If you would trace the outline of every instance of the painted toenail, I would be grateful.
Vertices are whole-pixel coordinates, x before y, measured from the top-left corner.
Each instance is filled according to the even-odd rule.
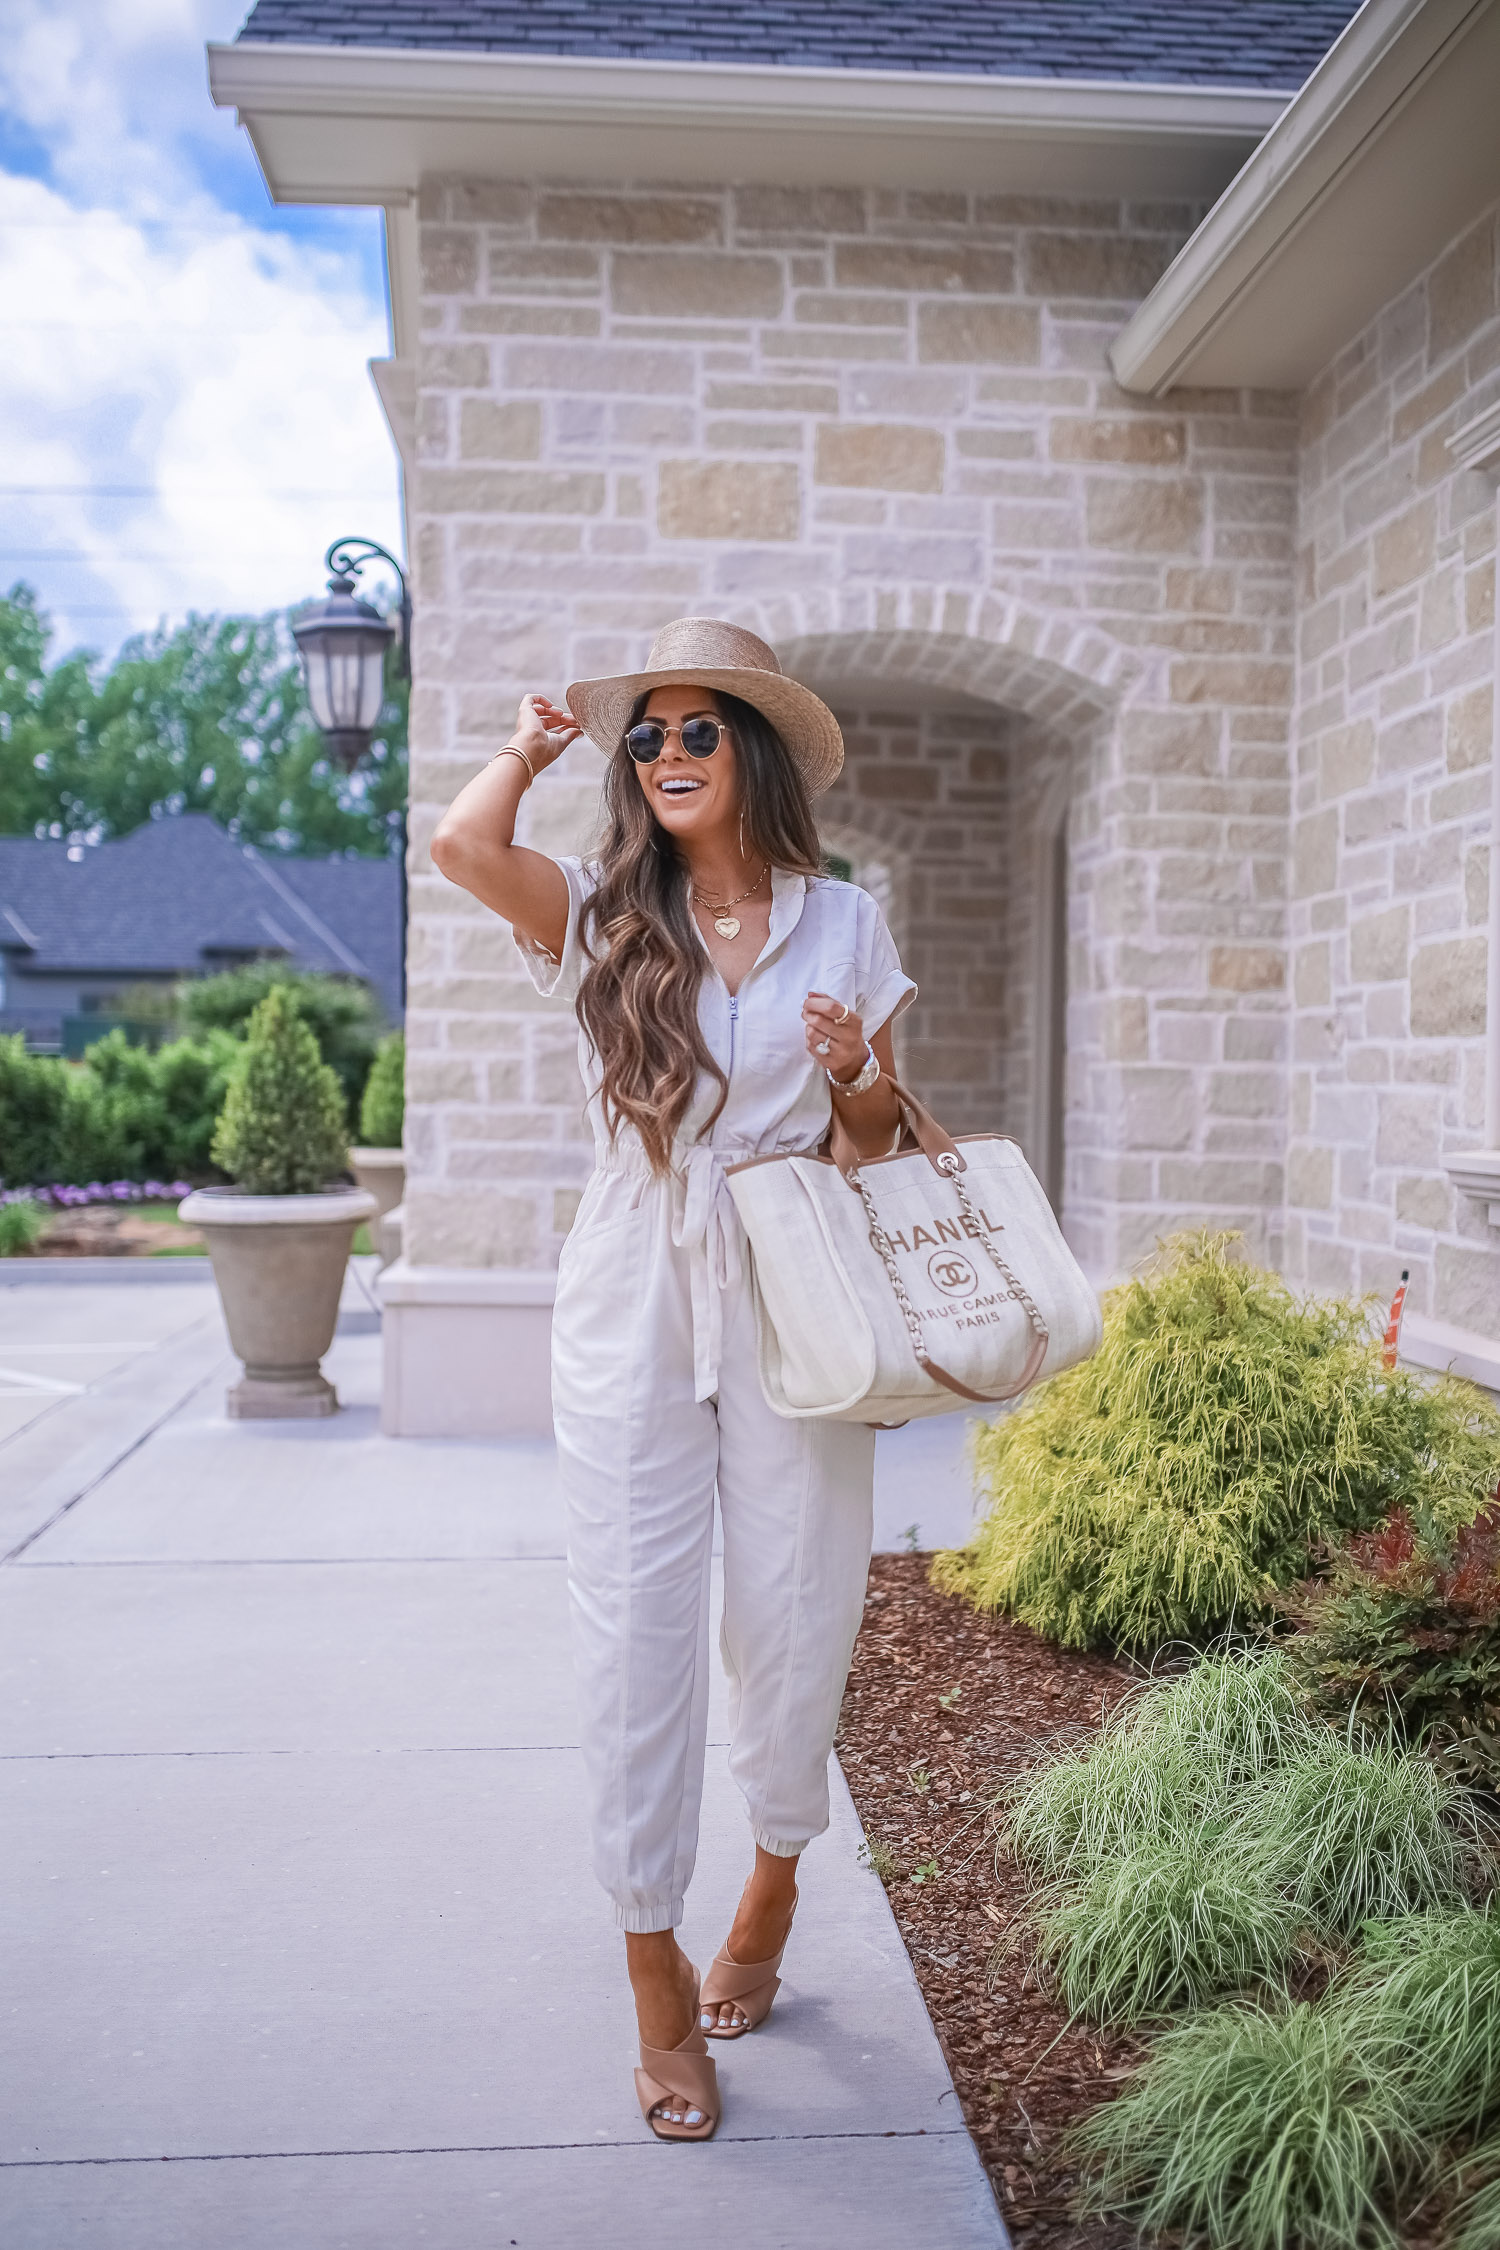
[[[703,2113],[695,2109],[688,2112],[685,2120],[690,2126],[695,2126],[703,2121]]]

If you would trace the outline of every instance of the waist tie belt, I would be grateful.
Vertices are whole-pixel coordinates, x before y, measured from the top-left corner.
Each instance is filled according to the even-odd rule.
[[[723,1291],[739,1283],[746,1270],[742,1229],[725,1176],[726,1168],[760,1153],[752,1146],[715,1146],[702,1141],[674,1144],[673,1167],[666,1183],[670,1195],[672,1241],[687,1256],[694,1346],[694,1398],[700,1402],[711,1398],[717,1390],[723,1334]],[[625,1142],[596,1153],[596,1169],[655,1178],[642,1150]]]
[[[717,1392],[723,1337],[723,1291],[738,1284],[746,1271],[743,1230],[725,1175],[726,1169],[763,1152],[752,1146],[716,1146],[704,1141],[674,1144],[673,1167],[666,1183],[671,1197],[672,1241],[687,1254],[694,1349],[694,1397],[701,1403]],[[596,1153],[596,1169],[654,1178],[643,1150],[624,1143]]]
[[[681,1148],[672,1179],[672,1233],[674,1244],[687,1252],[694,1340],[695,1399],[701,1402],[713,1396],[717,1389],[723,1334],[723,1291],[739,1282],[744,1272],[741,1225],[725,1177],[725,1164],[746,1158],[752,1150],[719,1149],[702,1142]]]

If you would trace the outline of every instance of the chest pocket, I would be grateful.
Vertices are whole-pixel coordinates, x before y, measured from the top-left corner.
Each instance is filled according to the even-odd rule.
[[[742,1002],[736,1053],[737,1067],[760,1079],[786,1074],[789,1067],[796,1076],[817,1060],[808,1053],[801,1011],[808,990],[824,992],[856,1010],[856,964],[850,952],[818,959],[813,970],[794,980],[778,979],[776,988],[756,989],[748,1007]]]

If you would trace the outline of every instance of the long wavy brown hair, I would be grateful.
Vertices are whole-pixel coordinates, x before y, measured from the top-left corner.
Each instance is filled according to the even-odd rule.
[[[698,1001],[707,958],[692,917],[685,866],[670,835],[656,820],[621,738],[606,772],[603,795],[605,831],[597,857],[598,882],[583,909],[582,940],[592,960],[579,988],[576,1011],[603,1069],[600,1102],[611,1139],[626,1124],[636,1129],[655,1173],[671,1172],[673,1144],[703,1074],[718,1084],[718,1097],[708,1124],[718,1117],[728,1092],[727,1078],[707,1048],[698,1019]],[[807,791],[798,767],[772,724],[749,703],[721,693],[714,702],[732,736],[746,845],[774,868],[815,878],[822,868],[819,841]],[[640,698],[624,730],[638,723],[650,699]]]

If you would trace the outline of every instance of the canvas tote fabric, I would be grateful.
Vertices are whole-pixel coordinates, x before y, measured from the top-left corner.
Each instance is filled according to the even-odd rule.
[[[830,1156],[790,1155],[731,1167],[727,1181],[751,1247],[757,1301],[760,1375],[768,1400],[779,1413],[882,1424],[958,1411],[1015,1397],[1020,1390],[1089,1356],[1102,1340],[1099,1300],[1067,1246],[1046,1196],[1015,1141],[1001,1135],[975,1135],[945,1144],[961,1154],[963,1193],[922,1148],[867,1162],[860,1169],[930,1358],[962,1388],[950,1388],[923,1369],[861,1194]]]

